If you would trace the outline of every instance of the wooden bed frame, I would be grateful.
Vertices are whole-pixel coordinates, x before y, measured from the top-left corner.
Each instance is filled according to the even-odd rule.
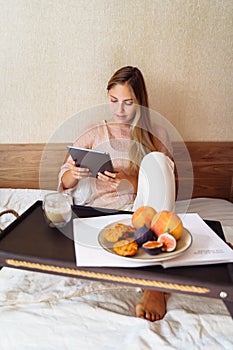
[[[41,144],[0,144],[0,188],[11,188],[56,189],[58,172],[66,156],[66,145],[62,144],[53,144],[49,145]],[[199,197],[206,197],[227,199],[233,203],[233,142],[186,142],[186,146],[193,166],[193,187],[192,198]],[[190,176],[183,173],[181,178],[179,178],[179,183],[185,188],[190,182]],[[182,152],[178,145],[174,145],[175,152]],[[179,161],[182,162],[182,153]]]

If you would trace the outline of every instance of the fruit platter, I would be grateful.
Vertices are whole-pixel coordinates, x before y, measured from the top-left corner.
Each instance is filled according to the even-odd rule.
[[[182,221],[178,215],[172,212],[164,211],[156,212],[154,208],[147,206],[142,206],[133,213],[131,218],[114,222],[104,227],[99,234],[98,239],[101,246],[110,253],[118,255],[127,259],[136,259],[139,261],[152,261],[156,260],[160,261],[170,259],[179,255],[188,249],[192,242],[192,237],[190,233],[183,225]]]

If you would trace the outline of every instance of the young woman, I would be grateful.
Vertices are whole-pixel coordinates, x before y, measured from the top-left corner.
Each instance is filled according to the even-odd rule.
[[[148,97],[143,75],[137,67],[126,66],[115,72],[109,81],[107,87],[109,104],[112,117],[88,129],[75,141],[74,146],[110,152],[115,172],[98,173],[97,179],[92,177],[88,168],[76,167],[70,156],[62,167],[59,176],[59,190],[72,194],[75,204],[88,205],[103,208],[108,208],[128,210],[134,210],[142,205],[149,205],[158,210],[166,209],[172,210],[175,199],[175,187],[173,165],[169,140],[165,130],[157,126],[153,129],[150,119],[150,115],[148,107]],[[166,309],[164,294],[153,290],[145,290],[140,302],[136,305],[135,310],[137,316],[153,321],[161,319],[165,315]]]

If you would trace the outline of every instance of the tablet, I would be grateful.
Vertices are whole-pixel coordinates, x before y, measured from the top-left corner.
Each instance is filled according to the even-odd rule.
[[[97,177],[98,172],[102,173],[107,170],[107,171],[112,172],[114,173],[114,169],[112,163],[109,153],[93,150],[71,146],[67,146],[69,152],[72,158],[75,162],[77,166],[87,168],[91,171],[92,175],[92,177]]]

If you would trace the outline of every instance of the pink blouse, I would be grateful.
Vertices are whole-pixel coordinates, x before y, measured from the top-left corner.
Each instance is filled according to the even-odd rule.
[[[124,179],[117,190],[113,188],[107,183],[92,177],[79,180],[78,184],[73,188],[63,190],[61,179],[63,175],[69,168],[67,162],[71,159],[70,155],[67,161],[63,165],[59,174],[59,183],[58,190],[71,194],[73,198],[74,204],[87,205],[98,207],[107,208],[130,210],[132,207],[136,194],[131,183]],[[120,168],[129,175],[133,175],[130,169],[130,163],[128,153],[130,142],[130,129],[128,128],[120,129],[119,126],[114,127],[114,124],[108,125],[106,121],[103,122],[92,127],[91,127],[76,140],[73,145],[79,147],[98,150],[110,153],[114,168]]]

